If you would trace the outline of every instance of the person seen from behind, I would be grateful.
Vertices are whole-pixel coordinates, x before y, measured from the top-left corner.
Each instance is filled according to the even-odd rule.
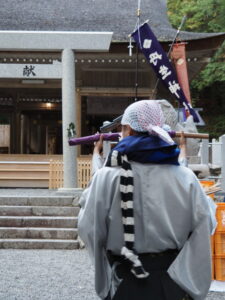
[[[101,163],[102,138],[95,146],[93,158],[95,166],[101,167],[95,173],[89,186],[83,193],[80,200],[81,209],[79,214],[78,223],[79,235],[84,242],[93,261],[95,269],[95,289],[100,299],[109,300],[186,300],[190,299],[199,300],[205,299],[211,283],[211,269],[210,236],[215,226],[215,217],[212,211],[213,204],[209,202],[195,174],[188,168],[178,164],[179,149],[164,128],[164,117],[160,106],[155,100],[141,100],[130,105],[125,111],[121,122],[122,126],[122,139],[110,153],[103,167]]]

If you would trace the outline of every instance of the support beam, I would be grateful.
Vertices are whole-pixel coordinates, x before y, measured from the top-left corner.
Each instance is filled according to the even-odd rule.
[[[64,173],[64,188],[69,189],[77,187],[77,178],[76,174],[77,170],[77,147],[70,147],[68,143],[68,134],[67,129],[70,123],[76,124],[75,118],[76,114],[75,86],[75,63],[73,50],[69,49],[64,49],[62,53],[62,105],[63,135],[63,151]]]
[[[64,49],[75,49],[78,51],[105,51],[109,49],[110,44],[113,32],[69,32],[47,31],[0,31],[1,51],[10,51],[14,50],[19,51],[44,51],[48,50],[53,51],[60,51]]]

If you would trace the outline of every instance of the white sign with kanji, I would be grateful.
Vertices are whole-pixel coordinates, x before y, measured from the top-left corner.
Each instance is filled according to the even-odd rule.
[[[61,62],[57,61],[53,61],[53,63],[51,64],[35,64],[31,63],[23,64],[3,64],[5,63],[0,64],[0,78],[11,78],[32,79],[58,79],[62,78],[62,69]]]

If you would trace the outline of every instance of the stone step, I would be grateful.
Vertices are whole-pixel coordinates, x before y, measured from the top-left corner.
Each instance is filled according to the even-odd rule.
[[[39,227],[70,228],[76,228],[77,226],[77,217],[47,217],[41,216],[43,217],[37,216],[0,216],[0,227]]]
[[[38,196],[33,197],[25,196],[26,197],[20,196],[0,196],[0,206],[78,206],[79,198],[80,197],[76,195],[74,196],[44,196],[36,197]]]
[[[45,228],[37,227],[33,228],[27,227],[26,228],[22,227],[0,227],[0,239],[50,239],[54,239],[67,240],[65,239],[73,240],[77,239],[78,233],[77,229],[73,228]]]
[[[0,249],[66,249],[71,250],[80,248],[79,247],[79,242],[76,240],[61,240],[41,239],[0,239]]]
[[[79,207],[67,207],[59,206],[61,207],[49,206],[8,206],[4,205],[6,206],[0,206],[0,216],[77,216],[79,212]]]
[[[24,188],[48,188],[49,186],[49,180],[42,177],[34,179],[31,177],[25,178],[21,178],[17,179],[13,177],[4,177],[6,178],[1,178],[0,183],[0,188],[19,188],[17,187]]]

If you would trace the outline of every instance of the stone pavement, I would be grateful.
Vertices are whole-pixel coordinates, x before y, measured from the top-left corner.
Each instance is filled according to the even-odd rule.
[[[0,300],[86,300],[97,300],[94,290],[94,280],[93,269],[86,250],[26,250],[2,249],[0,252]],[[225,293],[217,293],[213,292],[208,295],[207,300],[220,300],[225,299]]]

